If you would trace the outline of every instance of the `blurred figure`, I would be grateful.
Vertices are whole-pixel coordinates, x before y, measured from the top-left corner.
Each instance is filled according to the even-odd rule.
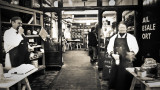
[[[66,41],[64,36],[62,36],[62,51],[65,52],[66,50],[66,45],[67,41]]]
[[[97,58],[97,47],[98,43],[97,36],[96,29],[97,28],[93,27],[91,28],[91,32],[88,33],[88,43],[90,54],[91,62],[95,62]],[[93,55],[92,56],[92,54],[93,54]]]
[[[67,50],[71,49],[72,51],[72,43],[68,41],[72,40],[71,39],[71,34],[70,30],[71,32],[70,28],[70,24],[69,26],[68,24],[67,29],[65,29],[64,34],[64,36],[67,42],[66,44],[67,48]]]
[[[64,36],[65,29],[63,29],[62,32],[62,51],[65,52],[66,50],[66,44],[67,42]]]

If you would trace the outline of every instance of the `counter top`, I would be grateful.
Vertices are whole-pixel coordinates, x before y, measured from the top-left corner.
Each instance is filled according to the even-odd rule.
[[[151,88],[155,87],[153,88],[158,87],[160,88],[160,80],[154,78],[146,77],[141,77],[139,76],[134,72],[135,68],[133,67],[131,68],[126,68],[126,70],[130,73],[138,80],[147,86],[147,87]],[[141,67],[136,67],[139,68]]]

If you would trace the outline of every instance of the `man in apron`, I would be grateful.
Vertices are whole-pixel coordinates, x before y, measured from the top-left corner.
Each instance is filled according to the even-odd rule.
[[[117,90],[129,90],[130,84],[131,86],[132,77],[125,69],[125,68],[130,67],[131,67],[134,65],[132,64],[133,58],[128,58],[128,54],[132,54],[134,56],[130,56],[133,57],[138,53],[139,49],[136,38],[132,35],[128,33],[127,32],[127,27],[124,22],[120,22],[118,26],[118,33],[116,34],[112,37],[111,38],[108,45],[107,50],[107,51],[110,55],[115,54],[117,53],[120,57],[119,56],[120,60],[120,62],[117,66],[116,63],[112,68],[111,73],[111,77],[109,83],[109,88],[111,88]]]
[[[28,44],[24,36],[24,29],[20,26],[22,26],[22,21],[20,17],[13,17],[11,20],[12,27],[9,29],[5,31],[4,36],[4,48],[6,53],[5,62],[5,66],[7,69],[11,69],[12,67],[16,67],[24,63],[29,63],[29,59]]]

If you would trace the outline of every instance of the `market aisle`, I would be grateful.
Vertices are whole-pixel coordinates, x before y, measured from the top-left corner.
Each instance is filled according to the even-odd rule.
[[[82,50],[78,51],[76,50],[74,51],[68,51],[63,54],[64,62],[64,64],[60,72],[58,77],[56,79],[52,84],[52,90],[100,90],[100,84],[98,78],[96,67],[90,63],[90,59],[87,52]]]

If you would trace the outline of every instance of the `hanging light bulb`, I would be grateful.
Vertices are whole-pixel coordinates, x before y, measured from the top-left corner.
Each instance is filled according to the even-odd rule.
[[[115,1],[114,0],[110,0],[109,2],[109,6],[114,6],[115,5]]]

